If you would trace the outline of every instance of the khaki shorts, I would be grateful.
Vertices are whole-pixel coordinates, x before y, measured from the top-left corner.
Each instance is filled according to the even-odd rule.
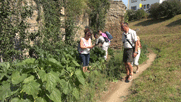
[[[133,58],[134,60],[133,55],[133,48],[129,48],[131,49],[124,49],[123,58],[123,62],[126,62],[124,63],[129,62],[133,62]]]

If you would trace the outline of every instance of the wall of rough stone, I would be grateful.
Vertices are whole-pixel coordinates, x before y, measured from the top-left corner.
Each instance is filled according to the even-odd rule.
[[[119,22],[120,22],[121,18],[123,17],[125,12],[126,12],[126,7],[123,3],[122,1],[110,1],[111,5],[110,4],[110,9],[107,14],[106,21],[106,28],[108,28],[113,25]],[[75,31],[75,40],[77,40],[84,36],[84,32],[83,32],[86,26],[89,26],[89,21],[88,14],[85,13],[83,14],[79,17],[76,18],[76,23],[77,27]],[[38,12],[41,12],[42,15],[43,11],[43,8],[41,8],[41,11],[36,10],[36,9],[33,11],[33,15],[32,17],[27,19],[28,23],[30,23],[30,28],[28,30],[29,32],[33,32],[32,33],[37,31],[39,26],[40,26],[41,22],[42,21],[38,22],[36,20],[38,16]],[[26,0],[30,3],[27,4],[34,6],[36,8],[37,8],[37,6],[35,2],[33,1],[35,0]],[[62,37],[64,40],[65,29],[63,28],[61,28],[62,32]],[[64,16],[61,17],[62,23],[64,22]],[[62,15],[64,15],[64,8],[62,8]]]
[[[126,7],[123,3],[122,1],[111,1],[111,3],[110,8],[107,14],[106,23],[106,25],[110,25],[120,22],[123,18],[126,11]]]

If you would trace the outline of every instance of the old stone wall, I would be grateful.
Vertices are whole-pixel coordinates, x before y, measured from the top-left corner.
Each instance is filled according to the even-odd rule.
[[[113,25],[119,22],[120,22],[123,17],[125,12],[126,12],[126,7],[123,3],[122,1],[110,1],[111,5],[110,4],[110,9],[107,14],[106,21],[106,28],[108,28]],[[88,14],[85,13],[80,16],[76,18],[76,25],[78,26],[75,31],[75,40],[79,40],[80,38],[84,36],[84,32],[83,32],[85,28],[85,27],[89,26],[89,21]],[[41,12],[39,13],[43,14],[43,8],[41,8],[41,11],[39,11],[35,9],[34,8],[33,15],[33,16],[27,20],[30,24],[30,28],[28,30],[29,32],[33,32],[32,33],[37,31],[41,23],[41,22],[42,21],[38,22],[36,20],[38,16],[38,12]],[[30,3],[27,4],[34,6],[36,8],[37,6],[35,2],[33,1],[35,0],[26,0]],[[61,28],[63,35],[62,33],[62,37],[64,40],[65,29],[63,28]],[[62,15],[66,14],[64,12],[64,8],[62,8],[62,13],[61,11]],[[64,22],[64,16],[61,17],[62,23]]]
[[[122,1],[111,1],[110,9],[109,10],[107,14],[106,24],[109,25],[110,24],[114,24],[120,22],[123,18],[126,11],[126,7],[123,3]]]

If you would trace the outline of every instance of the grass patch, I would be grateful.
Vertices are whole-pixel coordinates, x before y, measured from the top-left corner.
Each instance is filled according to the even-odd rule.
[[[178,15],[178,16],[160,23],[158,24],[157,28],[152,26],[156,24],[154,24],[145,26],[145,28],[148,31],[144,31],[145,35],[142,39],[149,48],[153,49],[157,56],[154,62],[151,67],[150,67],[145,71],[143,73],[138,79],[134,80],[133,85],[130,89],[132,94],[128,96],[127,100],[128,102],[147,101],[151,101],[158,102],[163,101],[172,102],[172,101],[176,102],[181,101],[181,86],[180,88],[181,82],[181,74],[180,76],[181,70],[181,43],[180,45],[181,39],[181,33],[180,35],[181,30],[179,29],[181,25],[177,23],[172,23],[178,20],[178,17],[181,18],[181,15]],[[142,27],[140,26],[135,26],[135,24],[131,26],[133,26],[134,27]],[[133,22],[133,23],[138,23],[143,21],[136,21],[138,22]],[[168,26],[166,25],[171,24],[175,26]],[[150,34],[158,35],[160,36],[153,36]],[[143,32],[139,34],[143,36]]]

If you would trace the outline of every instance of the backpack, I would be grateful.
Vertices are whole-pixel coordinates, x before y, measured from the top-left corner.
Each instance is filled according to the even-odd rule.
[[[112,35],[107,31],[105,33],[107,36],[109,40],[113,39]]]
[[[109,39],[105,37],[104,38],[105,42],[109,42]]]

